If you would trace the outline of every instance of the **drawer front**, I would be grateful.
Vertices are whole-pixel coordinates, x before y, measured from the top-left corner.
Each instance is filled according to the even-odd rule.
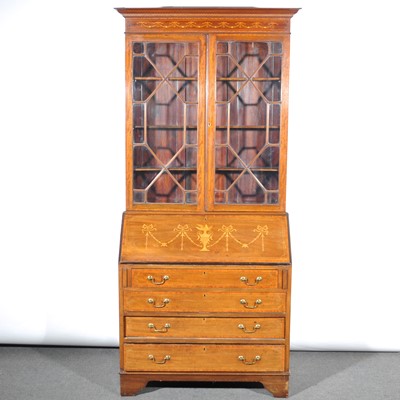
[[[242,338],[284,339],[284,331],[285,323],[284,318],[203,318],[173,317],[126,317],[125,322],[125,337],[173,338]]]
[[[187,372],[198,372],[202,371],[217,372],[280,372],[284,371],[285,359],[285,345],[214,345],[160,344],[125,344],[124,349],[124,370],[129,372],[140,371]]]
[[[233,269],[229,270],[213,269],[197,269],[193,268],[163,268],[129,269],[126,271],[127,277],[127,287],[140,288],[205,288],[272,288],[270,289],[282,288],[282,271],[277,269]]]
[[[237,312],[286,312],[286,292],[232,292],[212,291],[214,292],[192,291],[137,291],[126,289],[124,291],[124,310],[134,312]]]

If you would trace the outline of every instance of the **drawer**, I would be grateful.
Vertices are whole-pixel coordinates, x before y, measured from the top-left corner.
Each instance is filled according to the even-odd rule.
[[[284,318],[208,318],[168,317],[125,317],[125,336],[132,338],[136,337],[159,338],[252,338],[277,339],[284,339],[284,332],[285,322]]]
[[[134,268],[126,270],[126,286],[136,288],[155,288],[159,287],[172,288],[249,288],[282,288],[282,270],[276,269],[252,269],[248,268],[238,269],[206,269],[195,266],[191,268],[154,268],[138,269]]]
[[[124,289],[124,311],[139,312],[204,312],[286,312],[286,292],[282,291],[278,292],[252,291],[252,293],[232,291],[178,291],[135,291],[131,289]]]
[[[280,372],[284,371],[285,359],[285,345],[198,345],[176,344],[125,344],[124,349],[124,370],[130,372],[146,371],[181,372],[269,372]]]

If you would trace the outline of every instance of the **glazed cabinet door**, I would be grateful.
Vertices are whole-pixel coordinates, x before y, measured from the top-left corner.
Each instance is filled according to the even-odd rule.
[[[197,210],[204,209],[204,137],[205,89],[205,56],[206,52],[204,35],[177,35],[171,34],[149,35],[132,35],[128,34],[126,38],[127,113],[127,209],[166,210],[183,208]]]
[[[285,205],[286,153],[287,131],[287,97],[289,42],[287,37],[276,35],[232,35],[210,35],[209,46],[209,90],[208,151],[207,208],[211,210],[257,210],[284,211]]]

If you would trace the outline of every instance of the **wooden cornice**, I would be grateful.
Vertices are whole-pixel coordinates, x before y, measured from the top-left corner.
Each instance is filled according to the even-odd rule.
[[[141,33],[162,31],[165,32],[218,32],[223,33],[235,31],[236,32],[258,32],[281,33],[289,33],[290,29],[290,18],[300,9],[294,8],[251,8],[207,7],[201,8],[189,7],[185,8],[171,7],[165,7],[161,8],[117,8],[116,10],[126,18],[126,33]]]

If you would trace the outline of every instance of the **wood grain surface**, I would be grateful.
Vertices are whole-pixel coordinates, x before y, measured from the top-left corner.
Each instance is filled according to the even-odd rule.
[[[222,214],[184,215],[170,214],[166,215],[141,213],[126,213],[124,217],[121,246],[120,263],[152,262],[179,263],[258,263],[268,264],[273,263],[290,264],[290,259],[288,224],[287,215],[253,215]],[[202,236],[207,228],[207,237]]]
[[[285,318],[198,318],[176,317],[156,317],[126,317],[125,328],[125,338],[143,337],[160,339],[181,337],[189,340],[192,338],[233,338],[252,339],[256,338],[271,339],[284,339]],[[153,324],[154,328],[148,326]]]
[[[202,345],[148,344],[129,344],[125,345],[124,364],[125,371],[177,371],[184,372],[188,371],[197,372],[203,371],[246,372],[257,372],[280,371],[284,371],[284,345]],[[261,356],[260,360],[250,366],[239,360],[239,356],[243,356],[246,362],[253,362],[256,356]],[[149,359],[149,355],[153,355],[157,362],[162,362],[166,356],[170,356],[170,360],[168,360],[163,364],[159,364]]]
[[[154,290],[158,289],[183,288],[235,288],[251,290],[258,288],[265,289],[282,288],[283,283],[282,278],[283,272],[279,269],[254,269],[244,266],[240,268],[230,269],[221,269],[218,265],[211,268],[205,268],[202,266],[180,267],[169,267],[164,266],[156,268],[152,267],[140,268],[134,266],[124,269],[126,276],[125,287],[149,289]]]

